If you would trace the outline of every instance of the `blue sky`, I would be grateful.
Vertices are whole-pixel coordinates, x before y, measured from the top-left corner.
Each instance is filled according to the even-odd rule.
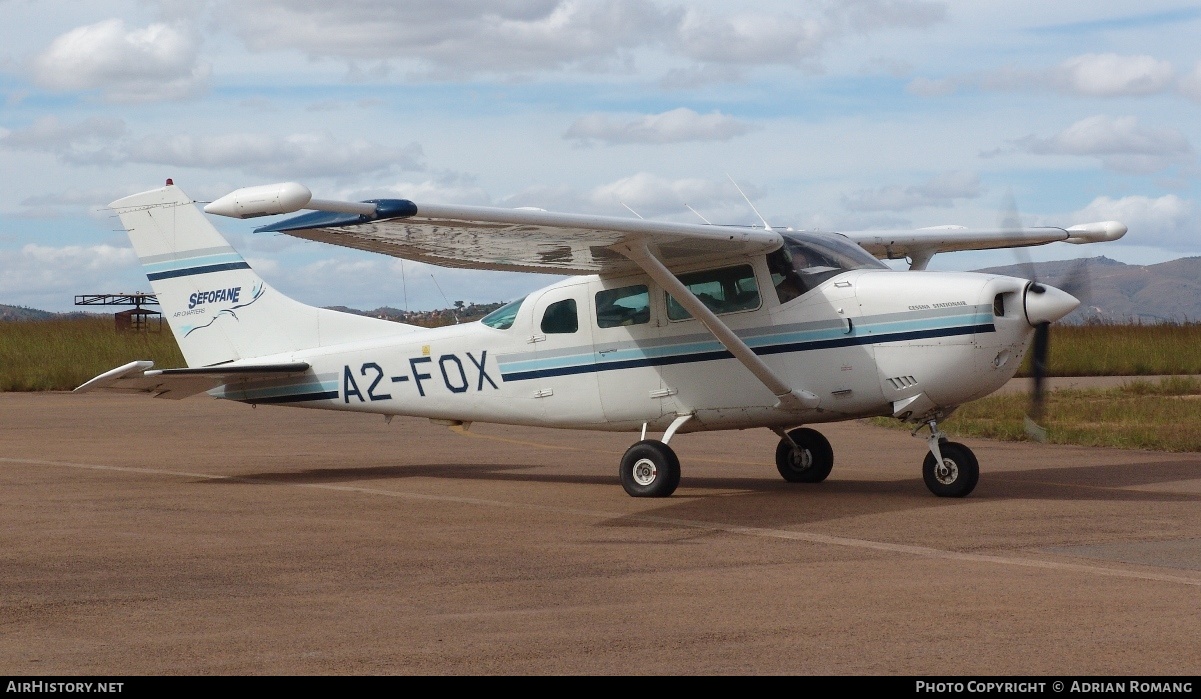
[[[430,3],[359,0],[325,5],[297,0],[76,2],[0,0],[0,303],[71,311],[74,295],[149,289],[124,235],[104,207],[112,199],[161,185],[168,176],[197,200],[211,200],[237,187],[291,180],[303,182],[320,198],[404,197],[423,202],[523,206],[614,215],[696,221],[685,203],[716,223],[758,222],[726,175],[738,182],[772,225],[833,230],[942,225],[994,226],[1004,214],[1010,191],[1027,225],[1063,225],[1116,218],[1131,227],[1124,240],[1101,246],[1050,245],[1036,250],[1036,260],[1099,254],[1141,265],[1199,254],[1197,141],[1201,138],[1201,10],[1186,2],[853,0],[730,3],[645,0],[521,0]],[[441,269],[275,235],[251,234],[262,221],[217,220],[213,221],[274,287],[316,305],[440,307],[453,300],[486,302],[512,299],[548,282],[549,277]],[[1012,251],[939,255],[932,269],[968,269],[1015,262]]]

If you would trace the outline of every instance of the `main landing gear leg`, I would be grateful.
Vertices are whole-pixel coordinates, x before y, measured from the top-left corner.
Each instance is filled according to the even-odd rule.
[[[628,449],[621,461],[619,469],[619,477],[625,491],[632,497],[668,497],[676,490],[680,481],[680,465],[677,455],[667,444],[680,427],[691,418],[691,414],[678,416],[664,434],[662,440],[646,439],[646,425],[643,426],[642,435],[643,439]]]
[[[977,459],[969,448],[962,444],[948,441],[945,436],[938,428],[936,420],[930,420],[927,424],[917,427],[927,426],[931,429],[928,441],[930,451],[923,462],[923,479],[929,490],[934,494],[941,497],[965,497],[975,488],[979,477],[979,467]]]

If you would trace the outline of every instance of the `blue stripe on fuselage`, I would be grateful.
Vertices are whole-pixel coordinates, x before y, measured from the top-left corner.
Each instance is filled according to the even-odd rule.
[[[766,355],[912,340],[965,335],[996,331],[992,322],[981,322],[983,313],[969,316],[974,324],[943,327],[929,327],[929,320],[881,323],[855,330],[859,335],[849,336],[839,329],[836,336],[805,340],[779,342],[781,338],[794,338],[807,335],[833,335],[828,330],[809,333],[788,333],[781,335],[749,339],[748,344],[757,355]],[[540,361],[532,360],[513,362],[506,368],[502,357],[501,375],[504,381],[513,381],[642,367],[711,361],[734,357],[717,342],[709,342],[657,348],[641,352],[642,356],[625,359],[617,358],[579,363],[586,355],[573,355]],[[696,348],[701,351],[680,351],[686,347]],[[956,319],[946,320],[963,322],[963,315]],[[626,350],[623,355],[638,351]],[[880,328],[892,328],[882,333]],[[914,328],[923,324],[925,328]]]

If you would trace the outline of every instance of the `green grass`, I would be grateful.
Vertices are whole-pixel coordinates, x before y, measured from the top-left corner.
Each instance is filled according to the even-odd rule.
[[[170,368],[186,366],[172,334],[164,327],[163,332],[142,334],[116,331],[112,317],[97,317],[39,321],[20,321],[0,323],[0,391],[25,391],[70,390],[99,374],[134,360],[154,360],[157,368]]]
[[[1103,390],[1069,389],[1051,391],[1047,395],[1039,425],[1046,430],[1046,443],[1182,452],[1201,452],[1201,380],[1190,377],[1170,377],[1158,382],[1135,381],[1123,387]],[[1026,394],[993,395],[964,405],[939,426],[950,437],[981,437],[1013,441],[1032,441],[1025,428],[1025,419],[1030,406]],[[870,423],[897,428],[911,428],[892,418],[873,418]]]
[[[1201,374],[1201,323],[1167,323],[1150,325],[1095,325],[1065,326],[1055,325],[1051,326],[1048,371],[1050,376],[1129,376]],[[1019,376],[1029,376],[1029,356]]]

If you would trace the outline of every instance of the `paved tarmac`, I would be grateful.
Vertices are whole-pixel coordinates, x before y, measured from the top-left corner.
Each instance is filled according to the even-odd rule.
[[[490,674],[1197,675],[1201,662],[1201,456],[969,440],[983,466],[979,487],[968,499],[936,499],[920,480],[925,443],[904,433],[854,422],[822,427],[837,455],[831,479],[819,485],[785,484],[771,462],[777,438],[766,430],[684,435],[672,440],[685,469],[680,489],[671,499],[630,499],[617,482],[617,460],[637,436],[477,425],[464,437],[420,419],[394,419],[197,399],[178,401],[106,395],[0,394],[0,673],[24,675]]]

